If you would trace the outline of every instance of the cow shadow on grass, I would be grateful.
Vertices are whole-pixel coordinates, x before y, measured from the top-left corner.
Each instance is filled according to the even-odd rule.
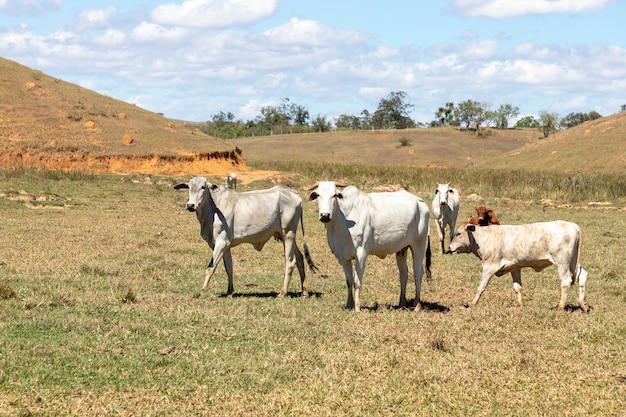
[[[584,312],[580,306],[581,305],[575,304],[566,304],[564,308],[564,311],[571,313],[579,312],[584,313]],[[558,310],[558,306],[553,306],[549,308],[552,310]],[[593,308],[593,307],[589,305],[589,311],[590,313]]]
[[[421,307],[420,312],[425,312],[446,313],[450,311],[450,308],[444,305],[435,302],[421,301]],[[398,305],[384,304],[382,305],[376,302],[371,306],[361,306],[362,311],[363,310],[375,312],[382,308],[389,310],[409,310],[414,311],[414,308],[402,307]],[[410,300],[406,300],[408,305],[413,305],[414,299]]]
[[[226,292],[219,295],[220,298],[261,298],[278,298],[279,292],[275,291],[262,292],[259,291],[255,292],[235,293],[229,296]],[[303,297],[301,292],[290,291],[286,294],[284,298],[313,298],[322,297],[323,293],[317,292],[309,291],[309,297]]]

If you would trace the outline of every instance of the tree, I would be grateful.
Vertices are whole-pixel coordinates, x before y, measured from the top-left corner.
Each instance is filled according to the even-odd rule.
[[[359,117],[351,115],[341,114],[343,115],[338,116],[335,121],[335,125],[337,129],[346,130],[356,130],[361,129],[361,120]]]
[[[439,107],[435,115],[437,119],[437,126],[447,126],[451,124],[453,120],[454,102],[447,102],[444,107]]]
[[[318,114],[316,118],[312,121],[312,126],[314,131],[319,132],[325,132],[330,131],[331,126],[331,122],[327,121],[326,116],[321,116],[323,115]]]
[[[509,120],[519,115],[519,109],[516,105],[515,107],[508,103],[501,106],[493,113],[493,120],[497,128],[502,129],[507,129],[508,127]]]
[[[518,120],[515,126],[517,128],[539,128],[539,123],[532,115],[528,115]]]
[[[402,91],[392,92],[386,97],[380,100],[378,107],[372,118],[373,127],[382,129],[393,128],[402,129],[415,126],[414,121],[407,115],[414,106],[412,104],[405,101],[407,93]]]
[[[554,113],[550,113],[546,111],[539,111],[539,128],[542,132],[545,139],[552,133],[558,130],[558,123],[559,119],[558,114]]]
[[[212,114],[211,120],[215,125],[217,128],[221,128],[227,124],[227,123],[231,123],[234,119],[236,117],[232,114],[234,113],[228,112],[227,114],[222,111],[220,111],[220,112],[213,115]]]
[[[590,120],[594,120],[598,118],[602,117],[597,111],[593,111],[587,114],[585,113],[571,113],[561,119],[560,124],[561,128],[568,129],[578,125]]]
[[[469,99],[458,104],[454,111],[454,116],[459,122],[459,124],[465,124],[466,128],[474,127],[478,136],[480,133],[480,125],[487,120],[488,112],[487,103],[482,103]]]
[[[361,113],[361,119],[360,117],[361,122],[360,124],[362,129],[368,129],[372,128],[372,117],[368,110],[364,109]]]

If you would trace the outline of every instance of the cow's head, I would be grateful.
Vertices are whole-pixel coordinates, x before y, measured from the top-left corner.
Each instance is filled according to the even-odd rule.
[[[475,242],[471,234],[476,230],[476,225],[468,223],[462,223],[456,230],[453,238],[450,244],[449,248],[452,253],[469,253],[473,252]]]
[[[189,199],[186,205],[187,210],[194,212],[208,201],[210,191],[216,190],[218,186],[209,182],[205,177],[194,177],[187,183],[181,183],[173,187],[178,190],[185,189],[189,189]]]
[[[454,193],[454,189],[450,188],[449,183],[444,183],[446,184],[438,184],[438,185],[435,191],[435,194],[439,196],[440,206],[444,206],[448,204],[448,195]]]
[[[318,201],[319,216],[319,220],[324,223],[328,223],[332,220],[333,214],[336,204],[336,199],[343,199],[343,195],[336,187],[343,187],[342,185],[338,185],[332,181],[324,181],[318,183],[308,190],[312,190],[309,197],[309,201]]]
[[[488,209],[484,206],[479,206],[475,208],[479,220],[479,224],[482,225],[487,225],[489,221]]]

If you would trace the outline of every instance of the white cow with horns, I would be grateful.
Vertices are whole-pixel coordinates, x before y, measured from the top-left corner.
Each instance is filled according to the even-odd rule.
[[[347,300],[347,308],[360,311],[360,292],[368,255],[375,255],[383,259],[390,254],[395,254],[400,277],[400,307],[406,306],[406,288],[408,277],[407,254],[409,247],[412,253],[415,288],[415,310],[420,309],[420,294],[422,278],[424,273],[423,260],[426,255],[426,276],[430,279],[430,261],[429,212],[427,204],[420,198],[406,191],[371,193],[367,194],[352,186],[345,187],[341,192],[337,187],[344,188],[332,181],[324,181],[311,188],[310,201],[318,200],[320,222],[325,224],[329,247],[343,268],[346,279],[348,293]],[[352,263],[355,259],[356,281]]]
[[[446,226],[449,226],[450,241],[453,237],[455,232],[456,223],[459,211],[460,203],[460,198],[457,189],[449,187],[449,183],[441,184],[438,183],[432,203],[432,211],[437,227],[437,232],[441,242],[441,249],[442,253],[445,253],[445,247],[444,243]]]
[[[187,183],[177,184],[174,189],[189,189],[189,199],[185,207],[191,212],[195,212],[201,227],[201,235],[213,251],[212,257],[207,269],[202,291],[206,291],[210,280],[222,258],[228,278],[228,296],[234,293],[231,248],[243,243],[251,243],[256,250],[260,251],[268,240],[273,237],[283,242],[285,261],[284,283],[279,297],[286,296],[293,271],[297,266],[301,279],[302,297],[308,297],[308,284],[305,272],[303,256],[296,243],[296,237],[299,221],[302,225],[304,255],[312,272],[317,269],[310,256],[306,243],[302,218],[302,200],[296,191],[275,186],[269,189],[241,193],[210,183],[205,177],[195,177]]]
[[[510,271],[513,281],[513,286],[519,306],[523,305],[522,296],[521,268],[529,267],[538,272],[551,265],[555,264],[561,283],[561,297],[558,306],[560,310],[564,310],[570,286],[578,279],[579,289],[578,303],[584,312],[588,312],[589,308],[585,300],[585,289],[588,273],[580,266],[581,242],[581,229],[576,223],[560,221],[544,222],[520,225],[480,226],[464,223],[458,228],[450,246],[451,251],[459,253],[473,253],[482,261],[483,270],[477,292],[470,306],[475,306],[493,276],[502,276]]]

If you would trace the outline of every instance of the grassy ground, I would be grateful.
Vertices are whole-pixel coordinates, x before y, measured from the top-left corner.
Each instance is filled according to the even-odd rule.
[[[621,237],[626,221],[622,210],[589,207],[584,203],[545,205],[538,199],[520,203],[483,196],[470,198],[462,189],[461,217],[469,217],[478,201],[494,209],[503,224],[559,219],[576,221],[583,229],[583,265],[589,273],[588,298],[592,313],[584,315],[576,307],[575,290],[570,295],[568,312],[556,312],[560,289],[554,267],[539,273],[524,271],[525,308],[517,308],[509,276],[493,280],[476,309],[465,308],[475,292],[481,270],[479,260],[470,255],[433,255],[433,280],[423,285],[424,312],[396,310],[399,288],[394,257],[369,259],[362,295],[364,313],[345,311],[346,291],[342,272],[327,245],[323,226],[316,219],[316,204],[304,204],[307,241],[322,273],[311,277],[312,298],[300,299],[297,274],[285,299],[275,299],[282,282],[281,244],[270,241],[261,253],[246,245],[234,249],[236,296],[225,298],[226,276],[220,267],[207,293],[199,292],[210,251],[201,239],[196,216],[183,210],[187,195],[171,189],[176,179],[0,171],[0,415],[160,416],[175,415],[366,415],[370,416],[449,415],[621,415],[626,407],[626,376],[625,259]],[[305,198],[304,185],[313,180],[305,177],[293,184]],[[434,232],[431,246],[435,249],[440,245]]]

